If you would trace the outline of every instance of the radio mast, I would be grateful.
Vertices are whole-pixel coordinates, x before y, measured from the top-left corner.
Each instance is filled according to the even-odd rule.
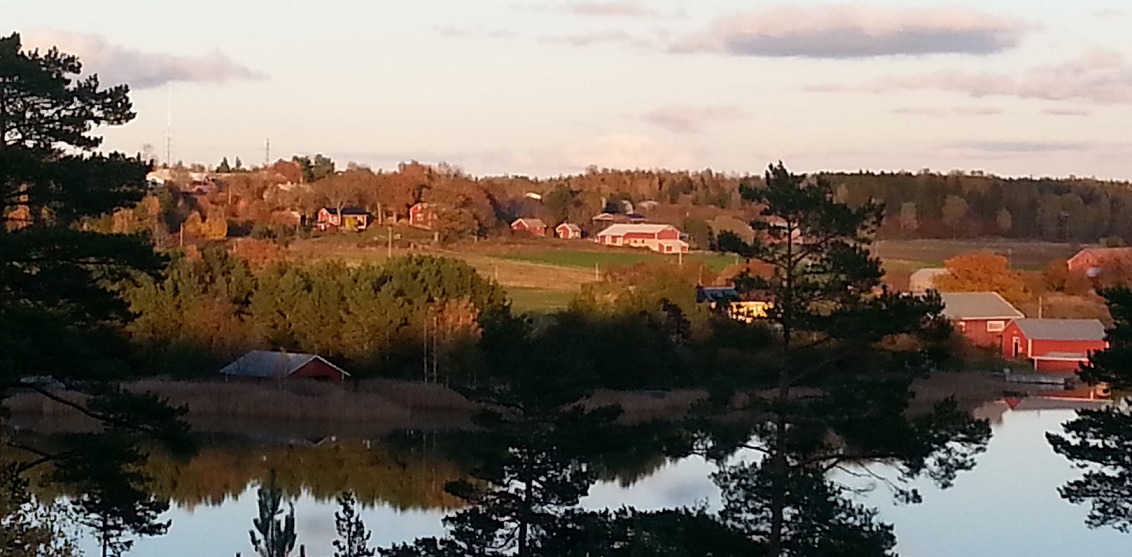
[[[172,132],[172,86],[169,82],[167,85],[167,118],[164,137],[165,147],[165,165],[171,168],[173,166],[172,153],[172,143],[173,139]]]

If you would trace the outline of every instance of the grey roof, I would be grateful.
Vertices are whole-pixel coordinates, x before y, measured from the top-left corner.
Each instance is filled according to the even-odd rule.
[[[940,294],[944,306],[943,315],[950,319],[1002,319],[1007,320],[1025,318],[1024,314],[1015,308],[998,294],[994,292],[950,292]]]
[[[320,360],[348,376],[349,374],[337,366],[321,357],[313,354],[278,352],[268,351],[253,351],[248,353],[221,369],[220,374],[244,377],[265,378],[282,378],[288,376],[313,360]]]
[[[1105,339],[1105,327],[1098,319],[1020,319],[1015,322],[1026,337],[1033,340],[1097,341]]]

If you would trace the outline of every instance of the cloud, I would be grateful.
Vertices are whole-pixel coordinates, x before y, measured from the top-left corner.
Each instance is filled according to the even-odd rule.
[[[837,59],[949,53],[982,54],[996,53],[1016,46],[1028,28],[1021,22],[974,9],[957,7],[915,8],[873,7],[849,4],[811,7],[779,5],[723,17],[701,32],[680,38],[671,45],[671,50],[678,52],[707,52],[739,56],[826,58]]]
[[[647,39],[641,38],[619,30],[612,30],[608,31],[596,31],[572,35],[542,36],[539,41],[546,43],[561,44],[578,47],[592,46],[602,44],[623,44],[643,48],[656,48],[656,43]]]
[[[643,115],[642,119],[648,123],[676,133],[697,133],[712,125],[726,123],[749,118],[751,115],[733,106],[702,106],[670,105],[651,110]]]
[[[77,55],[83,63],[85,74],[97,73],[103,83],[117,84],[126,83],[136,90],[156,87],[172,82],[218,83],[239,80],[261,79],[263,75],[235,62],[220,52],[215,51],[204,55],[190,56],[146,52],[110,43],[100,35],[49,30],[34,30],[23,33],[24,44],[31,47],[48,48],[56,45],[61,51]]]
[[[952,159],[1009,159],[1015,157],[1029,155],[1044,155],[1074,153],[1081,153],[1095,149],[1098,145],[1085,142],[1063,141],[993,140],[975,140],[949,144],[939,147],[935,154],[942,157]]]
[[[640,19],[657,17],[658,13],[641,1],[580,1],[567,3],[563,8],[567,13],[580,16],[603,17],[638,18]]]
[[[884,93],[900,90],[938,90],[964,93],[974,97],[1002,96],[1059,101],[1070,100],[1083,100],[1103,104],[1124,104],[1132,102],[1132,66],[1123,54],[1113,50],[1098,50],[1061,63],[1034,67],[1015,75],[953,71],[945,71],[909,76],[885,78],[861,85],[826,84],[807,87],[813,91],[861,91]]]
[[[1090,112],[1084,109],[1066,108],[1049,108],[1041,111],[1043,114],[1057,116],[1088,116]]]
[[[988,116],[1001,114],[1002,110],[996,107],[978,106],[956,106],[952,107],[904,107],[893,109],[893,113],[901,115],[943,117],[962,116]]]

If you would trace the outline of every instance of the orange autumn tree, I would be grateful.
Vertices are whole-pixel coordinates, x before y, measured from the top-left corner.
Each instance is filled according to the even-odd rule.
[[[935,277],[933,283],[936,289],[942,292],[996,292],[1012,304],[1024,303],[1030,299],[1030,293],[1021,275],[1010,268],[1005,257],[989,252],[976,252],[958,255],[945,261],[945,267],[949,272]]]

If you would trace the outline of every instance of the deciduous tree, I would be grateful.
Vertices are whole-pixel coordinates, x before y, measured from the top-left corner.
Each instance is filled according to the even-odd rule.
[[[1028,301],[1031,296],[1021,275],[1010,268],[1005,257],[989,252],[976,252],[956,256],[947,260],[944,265],[948,272],[937,276],[933,280],[934,287],[945,292],[996,292],[1009,301],[1016,304]]]

